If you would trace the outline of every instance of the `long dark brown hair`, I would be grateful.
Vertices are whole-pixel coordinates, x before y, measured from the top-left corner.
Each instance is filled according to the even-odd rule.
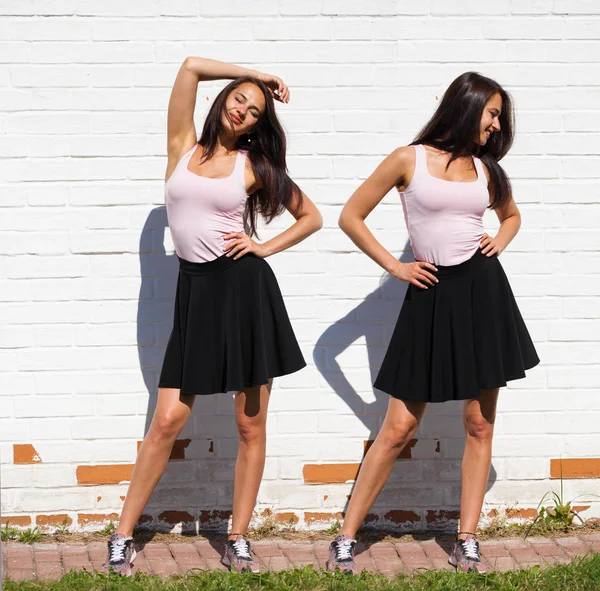
[[[237,139],[236,148],[246,150],[255,175],[260,179],[263,186],[248,197],[244,214],[244,225],[249,235],[255,235],[258,215],[262,215],[267,224],[282,213],[295,197],[302,201],[302,193],[294,181],[289,177],[286,161],[286,140],[285,133],[277,117],[273,99],[268,89],[262,81],[249,76],[245,76],[236,79],[227,85],[216,97],[209,111],[198,143],[203,149],[202,162],[208,160],[214,155],[219,135],[223,129],[222,116],[225,111],[225,103],[230,93],[243,84],[248,82],[254,84],[262,91],[265,101],[265,109],[250,134],[244,134]]]
[[[484,162],[490,174],[490,184],[493,197],[490,205],[492,209],[504,206],[511,196],[511,182],[499,162],[508,152],[512,145],[514,136],[514,117],[512,100],[509,94],[495,81],[475,72],[466,72],[454,80],[444,94],[436,111],[431,119],[420,132],[411,145],[426,144],[451,154],[448,164],[460,157],[477,156]],[[480,134],[481,117],[487,101],[496,93],[500,94],[502,101],[502,107],[499,119],[501,130],[491,134],[485,146],[479,145],[475,140]]]

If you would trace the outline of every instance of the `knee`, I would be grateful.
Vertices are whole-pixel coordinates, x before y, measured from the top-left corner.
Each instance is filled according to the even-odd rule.
[[[381,431],[380,435],[384,446],[390,448],[403,448],[413,437],[418,427],[418,423],[417,420],[411,417],[394,422]]]
[[[148,433],[148,437],[157,441],[174,441],[177,437],[183,427],[181,419],[176,412],[167,411],[156,415],[153,419],[151,427]]]
[[[465,431],[469,437],[479,442],[486,443],[491,442],[493,435],[494,426],[493,422],[489,422],[485,417],[479,414],[465,417]]]
[[[254,420],[245,416],[244,418],[237,420],[237,428],[240,441],[244,443],[251,443],[266,441],[266,426],[263,421]]]

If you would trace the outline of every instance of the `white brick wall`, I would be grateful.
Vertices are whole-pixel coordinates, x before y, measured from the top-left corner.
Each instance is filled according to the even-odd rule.
[[[502,259],[543,361],[524,381],[513,383],[501,396],[493,466],[486,507],[533,506],[558,482],[549,480],[551,458],[600,458],[599,226],[600,4],[591,0],[354,0],[226,0],[132,1],[0,0],[0,231],[0,439],[3,515],[118,514],[125,485],[77,486],[77,466],[132,463],[154,406],[157,377],[171,323],[175,268],[162,205],[167,100],[178,66],[188,54],[229,60],[281,75],[292,89],[291,104],[277,107],[288,132],[290,173],[323,211],[325,229],[304,243],[271,259],[309,367],[276,382],[269,422],[268,460],[258,508],[303,515],[303,511],[334,513],[343,509],[352,484],[307,485],[302,479],[305,464],[356,463],[381,424],[387,398],[370,387],[400,307],[404,287],[390,280],[337,229],[336,221],[344,201],[390,150],[410,142],[451,80],[466,69],[496,78],[515,96],[518,140],[506,162],[523,215],[523,230]],[[191,439],[185,464],[171,463],[147,510],[152,514],[173,510],[229,509],[236,442],[230,396],[202,398],[181,437]],[[412,461],[400,463],[373,511],[457,508],[461,442],[460,404],[431,407],[418,434]],[[379,239],[397,256],[409,249],[398,195],[390,194],[368,220]],[[33,444],[43,463],[13,465],[13,444]],[[208,105],[222,84],[202,84],[198,99],[198,128]],[[597,492],[599,480],[571,480],[566,490],[572,496]],[[287,214],[261,233],[266,239],[291,223]],[[587,516],[600,515],[600,504],[591,498]],[[493,214],[487,215],[488,230],[498,227]]]

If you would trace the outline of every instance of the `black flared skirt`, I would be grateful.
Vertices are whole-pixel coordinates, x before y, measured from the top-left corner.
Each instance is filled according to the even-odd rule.
[[[306,365],[293,331],[276,278],[265,260],[250,254],[235,261],[225,256],[206,263],[193,263],[180,259],[180,268],[177,287],[173,329],[167,346],[158,387],[179,388],[182,394],[203,395],[240,390],[244,388],[268,383],[270,378],[293,373]]]
[[[439,402],[477,398],[482,390],[503,387],[509,381],[525,377],[525,371],[539,364],[539,359],[521,315],[504,271],[497,256],[487,257],[478,250],[470,260],[455,266],[437,266],[439,283],[426,290],[410,284],[391,340],[379,373],[374,383],[375,387],[399,399],[416,402]]]

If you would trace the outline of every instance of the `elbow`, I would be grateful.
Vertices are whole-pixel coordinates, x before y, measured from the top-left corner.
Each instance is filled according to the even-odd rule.
[[[323,218],[321,213],[319,212],[318,211],[313,222],[313,232],[316,232],[322,229],[323,225]]]
[[[181,67],[186,70],[192,72],[196,72],[198,69],[198,62],[200,58],[192,56],[187,56],[189,57],[186,57]]]
[[[348,214],[343,211],[342,212],[338,219],[338,225],[341,230],[347,234],[349,230],[350,224],[350,222]]]

